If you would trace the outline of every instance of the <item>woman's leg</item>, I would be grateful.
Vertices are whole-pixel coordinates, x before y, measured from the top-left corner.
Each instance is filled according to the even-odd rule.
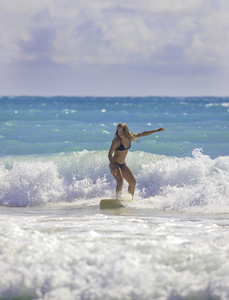
[[[121,194],[123,186],[123,175],[120,167],[118,165],[117,168],[118,172],[116,173],[112,173],[112,174],[116,181],[117,182],[116,191],[117,197],[120,193]]]
[[[136,181],[134,176],[132,172],[129,167],[125,164],[122,168],[121,173],[122,171],[123,178],[129,183],[128,192],[133,196],[134,196],[134,192],[136,184]]]

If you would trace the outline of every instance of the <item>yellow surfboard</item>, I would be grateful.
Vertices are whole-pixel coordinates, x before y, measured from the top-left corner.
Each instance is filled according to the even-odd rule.
[[[133,200],[121,199],[120,200],[114,199],[102,199],[100,202],[100,209],[111,209],[116,208],[125,207],[125,202],[133,202]]]

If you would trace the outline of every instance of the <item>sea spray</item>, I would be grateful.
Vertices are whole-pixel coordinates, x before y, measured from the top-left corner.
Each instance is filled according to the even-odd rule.
[[[89,151],[85,151],[39,156],[30,156],[1,158],[0,173],[0,201],[1,205],[18,206],[32,206],[63,202],[72,202],[76,204],[93,205],[98,204],[100,198],[114,197],[116,183],[109,171],[107,153],[106,151]],[[203,154],[200,149],[194,149],[192,157],[177,158],[136,151],[128,154],[127,163],[132,170],[137,181],[134,205],[147,208],[155,208],[163,210],[185,211],[194,210],[201,212],[229,212],[229,156],[212,159],[208,156]],[[126,181],[123,189],[124,195],[127,191]]]
[[[63,179],[59,178],[57,168],[52,162],[44,163],[40,162],[27,161],[23,162],[18,162],[14,163],[12,169],[7,170],[2,163],[0,171],[1,173],[0,194],[0,198],[1,204],[5,205],[14,206],[33,206],[40,205],[44,204],[48,202],[58,202],[65,195],[64,190]]]
[[[144,165],[142,169],[143,175],[139,174],[137,180],[143,188],[140,189],[144,192],[140,194],[143,199],[142,203],[147,203],[147,206],[165,210],[213,213],[225,213],[229,211],[229,186],[228,182],[229,178],[229,157],[222,157],[212,160],[209,156],[203,155],[199,148],[193,151],[193,158],[181,158],[165,159],[154,164]],[[149,182],[146,186],[144,182]]]

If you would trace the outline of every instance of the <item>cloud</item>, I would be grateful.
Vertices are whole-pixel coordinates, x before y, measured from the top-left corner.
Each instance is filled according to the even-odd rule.
[[[212,13],[204,19],[200,21],[200,29],[193,37],[192,42],[190,46],[186,51],[186,55],[192,59],[193,63],[204,63],[208,65],[222,65],[220,66],[228,65],[229,35],[229,27],[228,10],[226,11],[221,11],[217,13]]]
[[[199,91],[204,85],[204,93],[211,88],[214,93],[214,84],[217,85],[216,90],[221,92],[229,72],[229,0],[124,0],[63,0],[0,0],[0,66],[1,90],[11,90],[12,86],[17,87],[17,91],[35,91],[41,93],[45,85],[48,93],[65,85],[65,91],[75,93],[79,92],[88,94],[91,85],[90,95],[104,89],[104,81],[108,92],[113,89],[117,92],[131,94],[133,90],[142,93],[164,93],[165,85],[168,91],[184,91],[186,86],[189,91],[199,84]]]
[[[45,58],[55,63],[68,65],[74,68],[82,65],[99,64],[105,65],[124,64],[161,66],[176,62],[191,65],[224,65],[229,52],[229,43],[228,39],[229,27],[229,20],[228,15],[229,9],[227,0],[180,0],[140,1],[136,0],[116,1],[67,0],[63,1],[57,0],[21,0],[19,6],[17,0],[1,1],[1,37],[0,41],[1,47],[1,61],[7,63],[17,61],[39,61]]]

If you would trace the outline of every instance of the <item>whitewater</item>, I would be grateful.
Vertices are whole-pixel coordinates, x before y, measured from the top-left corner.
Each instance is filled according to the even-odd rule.
[[[229,221],[229,98],[202,97],[196,98],[148,97],[144,98],[48,97],[0,97],[0,271],[0,299],[158,299],[163,300],[198,299],[229,299],[229,248],[228,243]],[[133,133],[163,127],[167,131],[142,138],[138,143],[132,143],[126,162],[135,176],[137,182],[134,200],[124,208],[101,210],[98,204],[102,198],[114,198],[116,184],[109,170],[107,156],[118,122],[125,122]],[[122,192],[127,196],[127,183]]]

